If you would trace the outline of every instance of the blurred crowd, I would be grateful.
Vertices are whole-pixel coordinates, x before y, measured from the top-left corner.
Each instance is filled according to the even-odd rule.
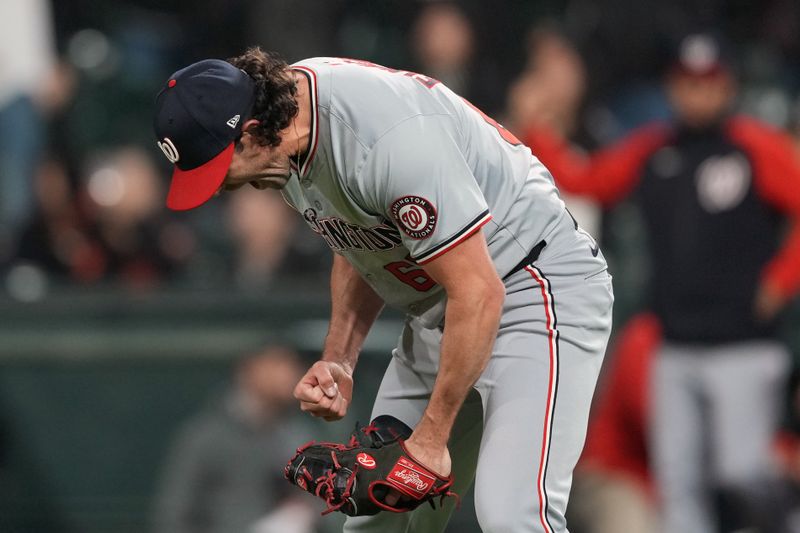
[[[0,267],[2,292],[20,301],[33,301],[60,287],[108,285],[142,291],[161,286],[267,288],[278,278],[309,275],[323,284],[329,261],[328,251],[268,194],[240,194],[198,213],[176,215],[163,209],[166,163],[154,148],[150,123],[152,99],[165,78],[177,67],[200,57],[231,57],[251,43],[279,51],[290,61],[314,55],[350,56],[417,71],[436,77],[515,132],[523,133],[531,122],[545,119],[587,148],[604,144],[648,119],[668,117],[669,111],[658,83],[675,37],[693,26],[714,25],[735,43],[743,81],[740,101],[746,109],[781,127],[797,129],[795,97],[800,81],[792,67],[798,56],[797,7],[793,2],[741,3],[729,8],[723,3],[678,3],[665,0],[545,1],[506,0],[495,6],[478,1],[312,0],[285,2],[271,0],[197,1],[118,0],[98,6],[88,1],[14,0],[0,6],[0,80]],[[600,223],[600,215],[576,200],[573,211],[592,230]],[[223,226],[214,210],[228,212]]]
[[[118,0],[98,6],[88,1],[11,0],[0,3],[0,292],[20,301],[37,301],[56,288],[109,286],[141,292],[162,287],[235,287],[244,291],[264,291],[294,277],[325,287],[330,254],[277,195],[244,189],[194,213],[174,214],[163,207],[168,166],[151,136],[151,103],[161,84],[174,69],[202,57],[230,57],[252,43],[281,52],[290,61],[316,55],[356,57],[436,77],[524,139],[554,174],[577,221],[601,240],[614,272],[620,328],[601,379],[584,459],[578,468],[570,513],[574,533],[623,533],[689,531],[800,531],[800,423],[800,402],[790,375],[791,355],[784,337],[786,311],[799,287],[800,251],[792,228],[800,209],[800,6],[791,0],[744,2],[652,0],[477,1],[261,0]],[[209,520],[204,502],[248,499],[214,493],[192,494],[177,480],[203,474],[207,453],[249,458],[271,435],[276,413],[259,411],[259,369],[270,367],[291,375],[291,361],[280,351],[266,355],[264,366],[250,358],[237,373],[239,388],[182,432],[165,479],[158,519],[162,531],[180,531],[179,520]],[[303,521],[308,509],[272,491],[265,474],[250,495],[280,503],[263,510],[257,505],[237,517],[255,524],[283,508]],[[663,185],[676,176],[702,192],[697,200],[686,200],[687,189]],[[737,211],[711,233],[705,215]],[[690,311],[707,310],[689,321],[683,307],[690,298]],[[703,274],[693,286],[683,269]],[[268,398],[279,407],[287,398]]]

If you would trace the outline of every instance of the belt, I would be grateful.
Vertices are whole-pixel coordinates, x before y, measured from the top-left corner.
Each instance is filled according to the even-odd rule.
[[[527,266],[531,264],[537,260],[541,252],[547,244],[545,240],[542,240],[532,248],[528,255],[519,262],[503,279],[507,279]]]

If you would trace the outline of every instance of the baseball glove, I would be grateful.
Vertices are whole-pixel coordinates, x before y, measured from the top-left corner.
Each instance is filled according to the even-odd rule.
[[[284,470],[285,478],[300,488],[323,499],[328,504],[322,515],[338,510],[350,516],[374,515],[381,511],[406,512],[414,509],[427,500],[435,508],[434,499],[440,497],[440,504],[446,496],[458,496],[450,490],[453,483],[453,476],[442,477],[419,463],[409,454],[404,445],[404,441],[413,431],[400,420],[388,415],[377,416],[366,428],[357,425],[348,442],[344,444],[312,441],[299,448]],[[387,500],[391,490],[397,491]]]

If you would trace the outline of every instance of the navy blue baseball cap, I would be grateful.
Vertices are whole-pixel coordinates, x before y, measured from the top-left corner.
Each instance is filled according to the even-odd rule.
[[[172,74],[156,99],[154,126],[159,148],[175,166],[166,204],[172,210],[187,210],[200,206],[211,198],[221,187],[233,158],[235,141],[241,136],[242,125],[250,115],[255,99],[255,81],[242,70],[224,61],[212,59],[195,63]]]

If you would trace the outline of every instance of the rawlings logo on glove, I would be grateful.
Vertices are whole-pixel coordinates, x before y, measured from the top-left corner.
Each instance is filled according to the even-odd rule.
[[[424,472],[419,472],[414,469],[415,464],[403,457],[402,456],[387,477],[387,480],[400,490],[404,492],[412,488],[415,489],[415,495],[421,497],[435,481],[434,477],[428,475]]]
[[[283,472],[288,480],[302,489],[323,499],[328,505],[322,514],[339,511],[351,516],[373,515],[383,510],[395,512],[407,512],[427,501],[434,507],[434,498],[439,497],[441,502],[446,496],[458,496],[450,490],[453,482],[453,476],[443,477],[431,471],[414,459],[405,448],[404,441],[413,432],[408,426],[392,416],[383,415],[376,418],[366,427],[362,428],[357,425],[347,444],[331,443],[309,443],[299,448]]]

